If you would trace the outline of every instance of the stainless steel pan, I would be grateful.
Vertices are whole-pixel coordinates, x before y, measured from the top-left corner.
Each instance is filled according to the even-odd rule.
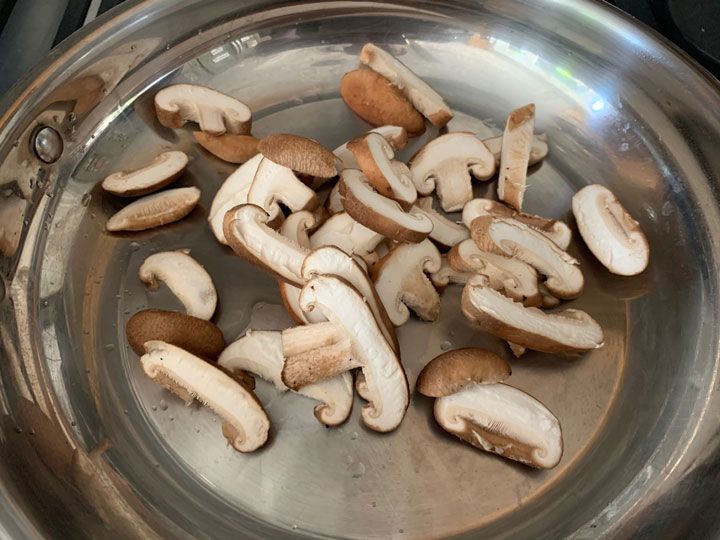
[[[707,538],[719,536],[720,418],[718,291],[720,120],[718,84],[672,46],[607,6],[591,1],[524,0],[282,3],[255,1],[148,0],[128,3],[76,34],[13,90],[0,109],[0,344],[0,538],[33,538],[431,538],[454,535],[467,538]],[[532,100],[538,107],[538,130],[548,132],[550,156],[532,175],[526,210],[569,220],[570,197],[582,185],[595,182],[608,185],[643,226],[651,245],[651,267],[635,279],[610,276],[576,238],[572,250],[585,271],[587,292],[572,305],[588,310],[606,329],[606,346],[577,360],[532,353],[513,363],[512,383],[538,397],[560,418],[565,436],[564,460],[553,472],[533,471],[463,445],[434,425],[428,400],[415,394],[403,425],[394,433],[381,436],[361,428],[358,403],[351,419],[338,429],[322,429],[311,414],[312,404],[259,383],[259,392],[274,426],[268,447],[253,455],[241,455],[226,446],[215,417],[194,406],[187,408],[143,376],[136,356],[125,345],[123,330],[129,315],[144,307],[178,307],[169,294],[147,292],[136,277],[139,265],[151,251],[187,247],[209,269],[221,294],[217,321],[230,341],[248,328],[281,328],[289,324],[274,281],[215,243],[205,219],[214,192],[232,168],[196,147],[188,130],[168,131],[153,119],[152,92],[170,82],[195,81],[241,97],[255,110],[254,133],[290,132],[312,137],[332,148],[366,127],[339,100],[339,78],[357,65],[359,49],[367,40],[388,47],[436,87],[458,113],[449,128],[497,134],[508,111]],[[177,225],[133,235],[107,235],[103,223],[121,203],[101,193],[96,183],[112,170],[130,168],[165,148],[181,148],[193,157],[182,183],[202,188],[202,206]],[[470,327],[458,310],[459,289],[449,288],[443,298],[441,320],[431,325],[414,321],[398,332],[411,385],[425,362],[447,347],[482,345],[507,356],[503,343]],[[477,194],[492,193],[492,185],[478,185]]]

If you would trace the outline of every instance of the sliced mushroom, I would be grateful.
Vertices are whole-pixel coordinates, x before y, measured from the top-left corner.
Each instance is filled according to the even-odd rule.
[[[425,274],[437,272],[441,265],[441,256],[436,247],[428,240],[415,244],[401,244],[395,247],[378,263],[374,277],[375,286],[391,321],[396,327],[405,324],[409,319],[409,307],[423,320],[430,321],[436,320],[440,309],[440,299],[438,293]]]
[[[303,260],[308,253],[306,249],[268,227],[269,216],[265,210],[253,204],[246,204],[235,207],[227,212],[224,221],[224,234],[229,245],[235,253],[274,276],[296,286],[302,286],[304,281],[300,274]]]
[[[542,299],[538,286],[538,276],[533,267],[522,261],[479,250],[472,240],[465,240],[452,248],[448,254],[448,263],[455,270],[459,272],[472,272],[487,278],[488,286],[498,291],[502,291],[509,297],[529,307],[536,307],[541,305]]]
[[[528,308],[487,286],[485,277],[479,276],[471,279],[464,288],[461,305],[463,313],[468,319],[478,324],[480,328],[496,336],[526,348],[550,353],[575,354],[601,347],[603,343],[603,331],[595,320],[583,311],[571,309],[552,314],[548,314],[534,307]]]
[[[390,80],[393,84],[400,88],[416,109],[422,113],[434,125],[440,129],[444,126],[453,118],[453,114],[449,106],[443,98],[424,81],[399,60],[389,53],[368,42],[363,47],[360,57],[361,62]]]
[[[210,210],[208,220],[215,236],[221,244],[227,245],[223,230],[223,223],[226,212],[236,206],[247,203],[247,195],[260,163],[263,159],[262,154],[257,154],[234,171],[224,182],[214,197]]]
[[[139,270],[139,277],[151,291],[157,290],[159,286],[158,281],[163,281],[186,308],[187,315],[209,320],[215,312],[217,301],[217,294],[211,277],[203,267],[188,254],[181,251],[168,251],[150,255],[144,262]]]
[[[527,170],[532,146],[535,114],[535,104],[530,104],[510,112],[503,136],[498,181],[498,197],[507,203],[518,211],[521,211],[526,185]]]
[[[371,129],[368,133],[377,133],[383,136],[391,146],[393,150],[399,150],[405,147],[408,142],[408,137],[407,130],[400,126],[386,125]],[[360,167],[352,151],[348,150],[347,142],[336,148],[333,152],[337,159],[338,173],[347,168],[352,168],[359,169]],[[320,184],[316,184],[312,185],[316,189]]]
[[[341,201],[346,212],[354,219],[366,227],[388,238],[399,241],[416,243],[425,239],[432,230],[432,221],[426,216],[419,213],[409,213],[404,211],[399,203],[378,193],[369,183],[363,172],[356,169],[344,169],[340,177],[340,189]]]
[[[540,293],[542,297],[542,307],[548,309],[557,307],[560,303],[560,299],[551,294],[547,288],[546,283],[540,282],[538,286]]]
[[[354,370],[355,376],[355,388],[358,395],[359,396],[366,401],[370,401],[370,396],[366,380],[361,369],[357,368],[359,369]]]
[[[167,190],[140,198],[116,213],[106,222],[106,229],[111,232],[124,231],[139,231],[161,226],[180,220],[192,211],[199,201],[201,192],[197,187],[187,187]]]
[[[424,197],[418,199],[413,207],[416,211],[427,216],[431,220],[433,227],[429,237],[442,247],[449,248],[470,237],[470,232],[466,226],[451,221],[432,208],[433,201],[432,197]]]
[[[300,299],[301,307],[306,310],[320,309],[332,324],[347,337],[351,344],[351,356],[363,370],[367,387],[368,404],[363,407],[361,415],[366,426],[380,432],[387,432],[396,428],[404,417],[409,401],[409,392],[407,380],[400,360],[384,336],[372,312],[359,293],[340,278],[325,275],[313,277],[303,289]]]
[[[403,94],[401,90],[392,84],[388,79],[373,71],[363,69],[349,72],[344,75],[341,82],[340,91],[343,100],[350,109],[361,118],[374,126],[391,125],[401,126],[406,129],[408,136],[415,137],[425,132],[425,123],[423,117]]]
[[[145,353],[144,344],[149,341],[157,340],[169,343],[200,357],[213,360],[221,353],[225,345],[222,331],[214,324],[206,320],[197,318],[180,312],[157,309],[148,309],[136,313],[128,320],[125,329],[128,342],[133,350],[140,356]]]
[[[532,140],[529,158],[529,166],[535,165],[541,161],[547,156],[548,152],[547,135],[544,133],[540,134],[534,134]],[[503,136],[500,136],[484,139],[483,142],[493,155],[495,157],[496,163],[500,164]]]
[[[250,135],[252,119],[252,112],[246,104],[234,97],[204,86],[195,84],[175,84],[162,89],[155,94],[154,104],[158,120],[164,126],[175,129],[183,127],[186,122],[196,122],[202,131],[212,136],[219,136],[224,134],[245,135]]]
[[[223,419],[222,431],[231,446],[241,452],[252,452],[266,443],[270,423],[262,406],[255,394],[218,368],[180,348],[161,341],[150,341],[145,344],[146,354],[141,357],[144,372],[152,379],[184,398],[189,395],[211,409]]]
[[[343,279],[356,289],[370,308],[384,335],[397,354],[400,350],[393,325],[371,279],[355,260],[344,252],[334,246],[326,246],[314,250],[305,258],[302,268],[302,276],[309,281],[316,275],[329,274]],[[315,310],[305,314],[311,316]]]
[[[410,171],[406,165],[400,161],[394,159],[394,151],[392,145],[381,135],[377,133],[369,133],[355,138],[347,143],[347,147],[354,155],[360,167],[370,183],[380,194],[397,201],[405,208],[409,208],[417,199],[417,192],[411,178]]]
[[[301,247],[309,249],[310,243],[308,235],[308,231],[315,227],[316,220],[312,213],[305,211],[301,211],[290,214],[280,227],[278,232]],[[299,302],[299,296],[301,288],[289,284],[279,279],[278,284],[285,305],[291,317],[296,324],[305,324],[325,321],[324,317],[318,312],[305,313],[300,309]]]
[[[430,280],[438,291],[440,294],[450,283],[465,284],[475,274],[474,271],[457,271],[450,266],[447,255],[442,255],[441,264],[439,271],[430,274]]]
[[[580,233],[589,249],[602,264],[613,273],[625,276],[637,275],[647,268],[649,260],[649,246],[646,238],[638,223],[621,204],[610,190],[603,186],[595,184],[584,187],[573,197],[572,204],[573,213],[576,219]]]
[[[320,205],[315,192],[298,179],[292,169],[276,163],[265,157],[259,164],[247,196],[247,202],[264,208],[268,213],[272,221],[283,214],[279,204],[280,201],[293,212],[304,210],[314,210]]]
[[[561,249],[551,239],[529,226],[512,219],[494,219],[489,228],[489,235],[498,247],[507,254],[533,266],[540,273],[546,276],[545,285],[552,294],[563,299],[570,299],[579,296],[584,286],[584,279],[577,260]]]
[[[475,218],[488,216],[496,218],[511,218],[526,224],[538,230],[555,242],[562,250],[567,250],[571,242],[572,234],[570,227],[562,221],[519,212],[499,202],[486,199],[477,198],[470,201],[463,207],[462,220],[466,227],[471,228],[471,224]]]
[[[236,163],[241,164],[246,162],[254,156],[258,154],[258,147],[259,139],[249,135],[241,135],[225,134],[217,136],[213,136],[201,131],[195,131],[193,135],[197,143],[210,153],[222,160],[231,163]]]
[[[281,331],[258,331],[248,330],[245,335],[228,346],[218,358],[218,364],[232,372],[240,371],[252,373],[273,384],[280,392],[290,390],[282,381],[282,372],[284,361]],[[330,427],[343,423],[351,413],[353,402],[352,374],[346,372],[334,378],[312,384],[299,389],[297,393],[323,403],[315,407],[314,413],[319,422]]]
[[[412,157],[409,164],[413,183],[420,194],[427,195],[436,189],[442,209],[447,212],[460,210],[472,197],[471,175],[480,180],[489,180],[495,172],[495,162],[492,155],[479,138],[468,132],[454,132],[443,135],[429,142]]]
[[[470,233],[473,241],[479,250],[497,255],[506,256],[505,252],[496,245],[489,232],[490,227],[495,219],[490,216],[480,216],[475,218],[470,225]]]
[[[311,235],[310,240],[311,250],[324,246],[335,246],[350,255],[363,257],[371,253],[384,240],[384,236],[362,225],[353,219],[350,215],[343,211],[331,217]]]
[[[562,432],[558,420],[542,403],[519,389],[499,383],[495,384],[477,384],[471,385],[456,393],[436,399],[434,409],[435,418],[446,431],[480,449],[538,468],[551,469],[559,463],[563,452]]]
[[[339,180],[333,187],[329,193],[327,199],[325,203],[325,207],[329,214],[332,216],[339,213],[344,211],[342,204],[342,198],[339,191]]]
[[[102,183],[102,188],[106,191],[124,197],[132,197],[144,195],[154,192],[172,183],[184,173],[188,163],[188,156],[182,151],[168,151],[159,155],[148,164],[138,169],[113,173],[105,178]]]
[[[331,322],[323,322],[286,329],[282,333],[282,350],[284,361],[281,376],[283,383],[293,390],[298,391],[304,387],[318,382],[332,379],[360,366],[352,353],[352,344],[346,334],[341,331]]]
[[[193,84],[176,84],[162,89],[155,95],[155,106],[158,119],[162,125],[171,128],[181,128],[186,122],[191,121],[198,123],[202,131],[211,135],[221,135],[225,133],[240,135],[250,133],[251,125],[251,110],[242,102],[235,98],[212,89]]]
[[[273,162],[305,175],[329,178],[337,176],[336,161],[334,154],[314,140],[292,134],[273,134],[262,139],[258,146],[259,151],[267,158]]]
[[[431,397],[443,397],[457,392],[470,385],[479,384],[500,383],[512,374],[509,364],[503,359],[490,351],[480,348],[460,348],[440,354],[428,363],[419,374],[416,384],[417,391],[424,395]]]

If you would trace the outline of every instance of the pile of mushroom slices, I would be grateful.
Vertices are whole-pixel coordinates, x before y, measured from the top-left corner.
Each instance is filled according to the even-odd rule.
[[[409,403],[409,388],[395,331],[414,315],[427,322],[438,319],[441,293],[450,284],[464,285],[460,310],[481,329],[507,341],[516,357],[529,350],[576,355],[603,345],[603,331],[590,315],[579,310],[543,311],[580,296],[585,282],[577,260],[567,253],[572,232],[565,222],[522,213],[528,167],[548,155],[546,137],[534,133],[535,106],[531,103],[510,113],[502,136],[482,140],[470,132],[451,132],[436,137],[419,149],[406,165],[394,154],[426,129],[425,118],[440,129],[454,116],[444,99],[400,61],[372,44],[365,44],[359,60],[368,67],[345,74],[339,91],[350,109],[375,127],[330,151],[314,140],[290,134],[273,134],[259,140],[250,136],[250,110],[235,98],[195,85],[174,85],[161,90],[156,97],[157,116],[163,125],[179,129],[188,120],[201,126],[194,139],[218,158],[241,164],[217,190],[207,221],[218,241],[277,279],[283,301],[296,326],[280,331],[248,330],[226,348],[222,332],[212,323],[216,294],[208,273],[184,251],[151,255],[140,270],[140,278],[152,288],[162,279],[186,306],[187,314],[150,309],[134,315],[127,324],[127,337],[149,376],[187,401],[197,398],[224,417],[223,433],[237,450],[252,451],[266,442],[269,420],[254,392],[253,374],[271,382],[280,391],[290,390],[317,401],[315,416],[325,426],[335,426],[349,418],[355,392],[367,402],[361,414],[364,425],[379,432],[390,432],[400,425]],[[536,399],[502,382],[511,374],[507,362],[483,349],[460,349],[442,354],[425,367],[416,385],[419,392],[436,398],[435,417],[444,429],[477,447],[535,467],[553,468],[563,454],[559,420]],[[591,251],[613,273],[634,276],[648,265],[649,248],[641,229],[608,189],[593,184],[577,192],[571,205],[581,234]],[[162,156],[143,169],[111,175],[103,184],[114,193],[139,195],[167,184],[180,173],[166,170]],[[131,219],[155,226],[169,221],[166,207],[143,203]],[[486,181],[497,176],[499,200],[473,199],[472,179]],[[462,222],[450,221],[443,212],[462,211]],[[330,192],[323,187],[337,177]]]

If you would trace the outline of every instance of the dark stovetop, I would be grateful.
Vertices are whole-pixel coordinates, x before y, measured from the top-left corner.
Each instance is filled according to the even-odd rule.
[[[95,18],[125,0],[0,0],[0,97],[26,71],[46,56],[49,50],[75,31]],[[684,50],[720,79],[720,0],[606,0],[611,4],[621,9],[660,32]]]

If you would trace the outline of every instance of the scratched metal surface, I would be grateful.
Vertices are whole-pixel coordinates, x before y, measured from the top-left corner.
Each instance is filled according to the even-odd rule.
[[[147,1],[89,27],[96,33],[60,58],[66,69],[36,80],[37,92],[0,121],[3,242],[2,273],[7,292],[0,305],[3,432],[0,438],[0,530],[15,538],[99,536],[181,538],[341,537],[346,538],[432,538],[459,535],[470,538],[653,537],[658,534],[703,538],[716,533],[716,516],[709,512],[718,488],[717,238],[719,226],[715,188],[720,168],[720,99],[712,85],[683,60],[607,8],[589,2],[509,1],[404,5],[337,2],[288,6],[249,14],[258,4]],[[414,393],[404,422],[393,434],[379,435],[361,427],[358,398],[351,418],[339,428],[325,429],[312,416],[313,403],[258,382],[258,392],[273,425],[267,447],[245,456],[226,446],[217,418],[197,406],[188,407],[146,378],[123,337],[124,324],[133,313],[146,307],[180,308],[168,291],[148,292],[136,277],[144,257],[159,250],[187,248],[211,273],[221,298],[215,320],[230,342],[248,329],[281,329],[290,325],[274,281],[217,244],[205,222],[215,190],[233,169],[196,147],[189,130],[170,131],[158,125],[152,113],[152,91],[170,82],[197,82],[240,97],[253,108],[255,136],[281,131],[313,137],[331,149],[367,127],[341,103],[338,88],[342,74],[358,65],[359,48],[368,40],[389,47],[444,95],[458,114],[447,128],[499,135],[508,110],[531,101],[537,103],[537,130],[549,133],[550,157],[532,172],[526,210],[568,220],[571,195],[584,184],[598,182],[610,187],[642,225],[651,244],[651,267],[635,279],[608,275],[576,237],[570,252],[580,260],[587,282],[583,297],[566,305],[587,310],[605,328],[606,346],[577,360],[533,353],[512,362],[510,383],[541,399],[562,422],[565,446],[564,458],[554,471],[534,471],[463,445],[433,423],[430,400]],[[179,224],[143,233],[108,236],[103,223],[123,202],[103,194],[96,183],[111,171],[136,166],[169,147],[189,153],[192,163],[178,185],[196,185],[203,191],[200,207]],[[423,364],[448,347],[485,346],[510,359],[503,343],[474,329],[459,312],[459,286],[444,292],[440,320],[431,325],[414,320],[397,331],[411,388]],[[66,144],[58,164],[37,166],[24,147],[34,122],[56,125]],[[95,93],[71,82],[99,76],[104,85]],[[477,195],[493,195],[493,182],[476,186]],[[415,141],[400,155],[407,159],[423,141]]]

